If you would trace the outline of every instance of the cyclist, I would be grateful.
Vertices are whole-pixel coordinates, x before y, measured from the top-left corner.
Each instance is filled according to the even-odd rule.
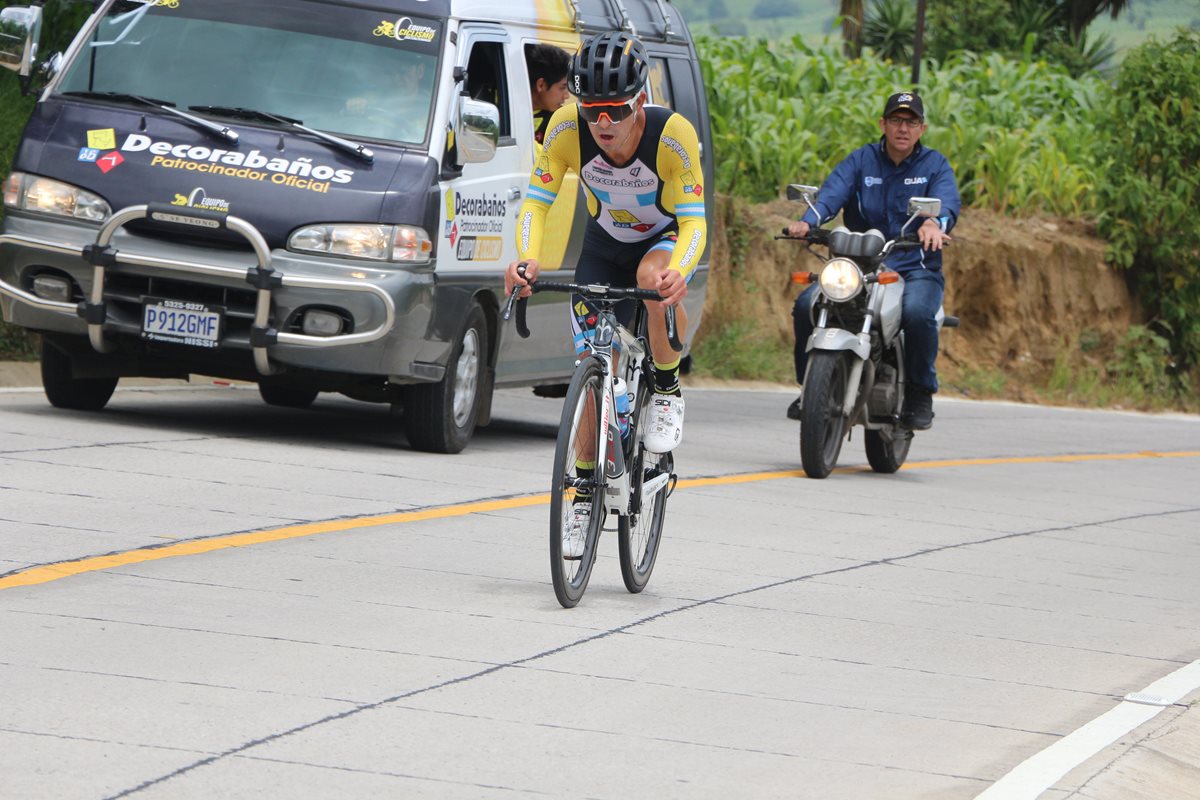
[[[506,271],[506,293],[537,278],[538,258],[545,237],[544,220],[568,169],[576,171],[585,190],[590,215],[574,282],[636,287],[658,291],[664,301],[647,303],[650,345],[656,364],[653,396],[642,444],[652,453],[670,452],[681,441],[684,407],[679,384],[679,355],[671,348],[665,329],[663,305],[675,305],[680,339],[687,330],[687,316],[681,301],[705,247],[706,229],[698,137],[691,123],[669,109],[648,104],[644,89],[650,69],[642,42],[621,30],[593,36],[583,43],[571,62],[570,89],[580,102],[563,106],[552,117],[517,221],[518,258]],[[586,353],[596,316],[586,300],[572,297],[572,327],[577,354]],[[571,548],[564,536],[564,552],[582,550],[589,504],[577,501]],[[618,310],[623,322],[630,321],[635,307],[630,303]],[[520,263],[527,264],[524,278],[516,271]]]

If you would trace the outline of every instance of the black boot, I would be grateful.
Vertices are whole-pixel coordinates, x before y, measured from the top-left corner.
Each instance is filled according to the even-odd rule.
[[[922,387],[910,386],[906,392],[904,412],[901,419],[901,424],[912,430],[926,430],[931,428],[934,415],[932,408],[932,393]]]
[[[801,415],[802,395],[796,398],[787,408],[786,415],[789,420],[801,420]]]

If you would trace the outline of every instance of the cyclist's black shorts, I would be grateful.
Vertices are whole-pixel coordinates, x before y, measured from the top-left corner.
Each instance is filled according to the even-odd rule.
[[[576,267],[574,282],[581,284],[604,284],[621,287],[636,287],[638,266],[643,258],[653,250],[673,251],[677,238],[677,228],[669,227],[659,235],[641,242],[627,243],[615,240],[590,218],[585,233],[581,256]],[[586,350],[596,321],[594,304],[577,295],[572,295],[571,327],[576,354]],[[636,300],[624,300],[616,305],[616,315],[621,324],[627,326],[632,324],[637,305]]]

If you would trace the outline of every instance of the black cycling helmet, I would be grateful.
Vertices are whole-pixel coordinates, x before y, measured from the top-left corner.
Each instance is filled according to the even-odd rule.
[[[572,60],[570,80],[570,91],[583,102],[597,102],[623,100],[632,97],[640,91],[646,83],[649,67],[644,46],[638,39],[623,31],[613,31],[596,35],[584,41]]]

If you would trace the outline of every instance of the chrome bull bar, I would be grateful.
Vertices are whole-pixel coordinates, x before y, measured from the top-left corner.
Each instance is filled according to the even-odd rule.
[[[79,304],[47,300],[0,280],[0,294],[42,310],[83,318],[87,322],[89,340],[96,351],[103,353],[113,352],[115,345],[103,337],[103,326],[107,316],[104,291],[107,270],[122,264],[244,280],[257,289],[255,315],[250,338],[256,369],[265,376],[277,371],[269,362],[268,347],[278,344],[318,348],[335,347],[372,342],[385,337],[395,325],[395,304],[390,295],[376,285],[339,279],[283,275],[272,269],[270,248],[259,231],[244,219],[214,212],[157,204],[129,206],[116,213],[101,229],[94,244],[79,247],[20,235],[0,235],[0,244],[15,244],[54,253],[81,257],[93,266],[93,282],[88,299]],[[386,319],[378,326],[366,331],[330,336],[320,336],[280,331],[270,327],[272,290],[285,287],[373,293],[383,304]],[[245,269],[143,255],[117,250],[110,245],[115,232],[129,222],[150,217],[157,222],[186,228],[211,230],[225,228],[239,234],[251,244],[257,259],[255,267]]]

